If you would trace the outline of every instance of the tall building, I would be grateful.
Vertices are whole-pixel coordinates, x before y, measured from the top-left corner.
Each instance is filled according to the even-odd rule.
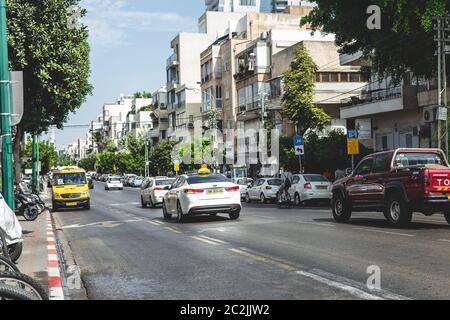
[[[230,12],[251,12],[280,13],[285,12],[288,6],[299,6],[302,2],[299,0],[205,0],[206,9],[207,11]]]

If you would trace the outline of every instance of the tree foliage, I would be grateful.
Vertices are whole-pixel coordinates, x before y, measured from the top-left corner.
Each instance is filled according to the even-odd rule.
[[[41,165],[41,173],[44,174],[48,173],[52,167],[57,165],[58,161],[58,154],[55,149],[54,145],[46,141],[39,141],[38,145],[39,149],[39,158]],[[28,139],[26,143],[23,151],[22,156],[30,159],[24,164],[24,168],[28,169],[32,169],[32,139]]]
[[[317,67],[310,55],[307,49],[301,46],[296,49],[295,58],[292,62],[289,69],[283,74],[284,84],[283,107],[283,111],[287,118],[295,122],[297,126],[299,134],[303,134],[309,129],[314,129],[323,125],[329,120],[329,116],[319,107],[313,104],[314,92],[314,79],[317,69]]]
[[[450,2],[446,0],[349,0],[345,1],[333,0],[315,0],[317,5],[308,16],[302,19],[302,24],[310,23],[314,29],[320,29],[327,33],[336,33],[336,44],[342,48],[341,52],[351,54],[360,51],[367,57],[371,59],[374,71],[381,76],[392,75],[397,81],[407,69],[413,71],[415,75],[430,78],[436,71],[434,53],[436,49],[432,20],[433,16],[441,16],[450,11]],[[367,8],[371,5],[378,5],[381,10],[381,29],[369,30],[367,26],[368,15]]]
[[[157,144],[151,151],[149,156],[150,162],[150,173],[155,176],[158,175],[165,175],[169,172],[173,170],[173,163],[172,154],[174,147],[179,143],[174,141],[166,141]]]

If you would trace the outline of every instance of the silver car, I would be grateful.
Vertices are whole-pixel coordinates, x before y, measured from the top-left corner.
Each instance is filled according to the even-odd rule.
[[[145,179],[141,187],[141,203],[143,208],[148,207],[146,206],[154,207],[158,205],[162,204],[164,197],[168,190],[168,189],[173,183],[176,179],[164,177],[158,177],[156,178]]]

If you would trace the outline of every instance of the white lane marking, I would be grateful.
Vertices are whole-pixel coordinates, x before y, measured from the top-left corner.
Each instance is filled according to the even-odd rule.
[[[204,235],[200,235],[199,237],[215,242],[219,243],[220,244],[227,244],[229,243],[218,239],[212,238]]]
[[[76,228],[93,227],[98,227],[113,228],[119,226],[124,223],[128,223],[139,222],[145,220],[142,218],[136,218],[138,219],[122,220],[112,221],[108,221],[96,222],[82,225],[80,224],[75,224],[61,227],[58,229],[72,229]]]
[[[156,226],[160,226],[161,225],[153,221],[147,221],[147,222]]]
[[[310,222],[304,221],[295,221],[298,223],[302,224],[315,225],[325,227],[335,227],[337,226],[333,224],[323,223]]]
[[[349,286],[354,287],[360,290],[364,291],[368,290],[369,293],[376,295],[384,299],[393,300],[411,300],[410,298],[390,292],[391,291],[380,289],[376,289],[372,290],[368,288],[366,284],[361,283],[341,276],[318,269],[309,270],[309,273],[317,275]]]
[[[354,228],[352,229],[366,231],[371,232],[387,234],[391,235],[395,235],[409,237],[415,237],[415,235],[403,233],[393,232],[384,231],[380,230],[377,230],[365,228]]]
[[[160,221],[156,220],[152,220],[152,223],[159,225],[164,225],[164,223]]]
[[[450,243],[450,240],[446,239],[440,239],[437,241],[446,242]]]
[[[336,288],[340,290],[345,291],[352,295],[362,299],[369,300],[383,300],[383,298],[366,292],[357,288],[329,279],[323,277],[309,272],[299,270],[295,273],[303,276],[324,284],[328,286]]]
[[[298,269],[289,263],[280,260],[265,256],[259,254],[254,252],[250,252],[250,250],[245,248],[236,249],[234,248],[228,249],[233,252],[244,256],[252,259],[258,261],[277,266],[283,269],[291,272]]]
[[[163,228],[178,234],[182,234],[182,232],[172,227],[165,227]]]
[[[130,202],[128,203],[118,203],[110,204],[110,206],[120,206],[133,205],[137,205],[141,203],[139,202]]]
[[[220,244],[216,242],[215,242],[205,239],[195,236],[192,236],[190,237],[196,240],[201,241],[208,244],[212,245],[217,246]]]

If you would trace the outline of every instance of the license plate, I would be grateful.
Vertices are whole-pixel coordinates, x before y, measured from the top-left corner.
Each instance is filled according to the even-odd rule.
[[[328,187],[326,186],[318,186],[317,189],[324,190],[328,189]]]
[[[212,194],[223,193],[223,189],[212,189],[207,191],[208,194]]]
[[[66,206],[71,207],[77,206],[77,203],[75,202],[70,202],[72,203],[67,203]]]

